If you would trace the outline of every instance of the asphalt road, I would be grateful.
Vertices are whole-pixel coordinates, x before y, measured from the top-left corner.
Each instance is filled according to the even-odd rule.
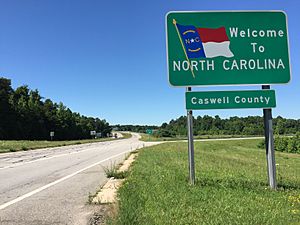
[[[0,156],[0,224],[5,225],[12,224],[16,225],[73,224],[86,224],[91,214],[91,207],[87,204],[89,193],[95,193],[98,187],[105,183],[107,179],[104,172],[104,168],[124,160],[127,153],[141,147],[157,144],[148,142],[140,142],[138,134],[133,134],[132,138],[112,141],[55,148],[2,154]]]

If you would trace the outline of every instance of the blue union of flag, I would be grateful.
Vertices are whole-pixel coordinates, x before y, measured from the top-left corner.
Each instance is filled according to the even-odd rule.
[[[177,23],[177,27],[181,36],[182,41],[185,47],[187,56],[189,58],[204,58],[206,57],[201,39],[196,27],[190,25],[186,26],[178,24]]]

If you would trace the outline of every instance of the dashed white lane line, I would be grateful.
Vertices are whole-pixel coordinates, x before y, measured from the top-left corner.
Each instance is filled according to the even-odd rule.
[[[121,153],[117,154],[105,159],[90,165],[73,173],[59,179],[41,187],[36,189],[17,198],[5,203],[1,205],[0,206],[0,210],[4,209],[9,206],[21,201],[27,198],[44,190],[51,187],[68,179],[84,171],[100,164],[104,162],[117,157],[125,154],[134,150],[132,148],[131,150],[125,151]]]

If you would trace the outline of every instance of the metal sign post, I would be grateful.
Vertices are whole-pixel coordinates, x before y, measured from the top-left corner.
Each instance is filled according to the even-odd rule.
[[[264,122],[265,134],[265,139],[266,153],[267,163],[268,177],[269,185],[271,189],[277,189],[276,174],[275,154],[274,147],[273,127],[272,122],[272,109],[263,109]],[[270,85],[264,85],[263,84],[262,89],[270,89]]]
[[[195,175],[194,156],[194,149],[193,130],[193,117],[192,110],[187,110],[187,114],[188,140],[188,150],[189,168],[189,173],[190,183],[191,185],[195,185]],[[189,92],[191,91],[191,87],[187,87],[187,92]]]

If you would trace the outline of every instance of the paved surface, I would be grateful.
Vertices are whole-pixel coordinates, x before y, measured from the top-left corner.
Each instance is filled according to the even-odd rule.
[[[87,203],[89,193],[94,194],[99,186],[104,184],[107,179],[103,168],[122,161],[128,152],[146,146],[157,144],[158,143],[142,142],[138,140],[139,136],[133,133],[133,138],[113,141],[55,148],[22,152],[0,154],[0,225],[17,224],[17,225],[70,224],[86,224],[87,220],[91,213],[91,209]]]

